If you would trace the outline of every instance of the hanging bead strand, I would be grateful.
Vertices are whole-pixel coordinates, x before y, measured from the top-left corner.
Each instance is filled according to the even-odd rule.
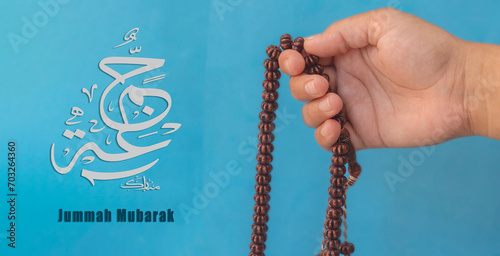
[[[261,120],[258,126],[260,131],[258,138],[259,139],[256,170],[255,201],[251,239],[249,256],[265,256],[265,244],[267,237],[266,233],[268,229],[267,223],[269,219],[268,213],[270,209],[269,205],[271,188],[272,154],[274,147],[272,143],[274,139],[273,131],[275,127],[274,121],[276,117],[277,103],[280,73],[278,58],[282,51],[292,49],[304,55],[305,65],[304,73],[321,75],[329,81],[329,76],[323,73],[324,69],[319,63],[319,57],[304,52],[304,40],[301,36],[293,40],[288,33],[281,37],[279,46],[271,45],[265,50],[269,58],[264,61],[265,70],[264,75],[265,79],[262,84],[264,88],[262,95],[263,100],[261,104],[262,112],[258,115]],[[340,136],[332,148],[333,155],[331,159],[332,163],[330,170],[332,176],[330,180],[331,186],[327,189],[330,195],[324,228],[321,256],[339,256],[339,254],[349,255],[354,252],[354,245],[347,241],[347,229],[344,210],[347,188],[355,183],[361,172],[361,168],[356,161],[355,151],[350,140],[349,132],[344,126],[346,122],[345,110],[343,108],[340,113],[333,117],[341,126]],[[344,217],[344,243],[340,239],[342,232],[341,227],[343,222],[341,217]],[[346,164],[348,164],[349,179],[346,178]]]

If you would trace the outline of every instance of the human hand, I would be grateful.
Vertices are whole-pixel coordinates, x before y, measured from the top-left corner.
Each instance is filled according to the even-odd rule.
[[[292,76],[290,80],[291,91],[295,98],[302,101],[310,101],[303,106],[303,117],[306,125],[316,128],[315,137],[320,145],[328,150],[338,138],[340,131],[338,122],[330,118],[338,113],[344,104],[348,120],[345,127],[350,131],[352,144],[356,149],[388,147],[408,147],[435,144],[454,138],[471,135],[470,120],[464,104],[467,47],[464,41],[435,26],[412,15],[389,8],[385,8],[354,16],[334,23],[324,33],[305,39],[305,52],[319,56],[320,60],[330,78],[330,84],[323,76],[302,74],[305,65],[303,57],[297,51],[287,50],[282,53],[279,59],[280,67],[283,72]],[[335,93],[327,93],[329,85]]]

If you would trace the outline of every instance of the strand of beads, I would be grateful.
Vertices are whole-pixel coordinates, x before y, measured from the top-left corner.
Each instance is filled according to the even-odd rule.
[[[323,249],[320,255],[323,256],[337,256],[341,253],[345,255],[349,255],[354,252],[354,246],[348,242],[341,243],[340,238],[342,234],[341,228],[342,222],[342,217],[345,213],[343,207],[345,205],[347,177],[345,177],[346,171],[345,163],[348,163],[348,155],[351,148],[345,140],[349,140],[349,134],[346,128],[343,127],[343,122],[341,122],[341,134],[339,138],[332,148],[333,155],[331,159],[332,163],[330,170],[332,176],[330,180],[331,185],[328,190],[330,195],[325,224],[324,229]]]
[[[266,233],[268,229],[267,224],[269,218],[267,214],[270,208],[268,203],[270,199],[269,193],[271,189],[270,184],[272,167],[271,162],[273,158],[271,153],[274,149],[273,142],[274,138],[273,131],[275,128],[274,120],[276,117],[275,112],[278,106],[276,101],[278,97],[277,89],[279,88],[279,84],[278,80],[281,74],[278,70],[279,67],[278,60],[281,50],[275,46],[269,46],[266,51],[269,58],[264,61],[265,71],[265,79],[263,83],[264,90],[262,94],[263,101],[261,105],[262,110],[259,115],[261,121],[258,126],[260,131],[258,138],[259,139],[257,159],[258,163],[256,167],[257,173],[255,178],[257,183],[255,186],[256,193],[254,197],[255,202],[252,228],[253,232],[251,238],[250,251],[250,256],[264,256],[265,244],[267,237]]]
[[[272,45],[267,48],[266,52],[269,58],[264,61],[265,73],[265,79],[263,83],[264,91],[262,95],[263,101],[261,105],[262,111],[259,115],[260,120],[259,127],[260,132],[258,138],[260,142],[258,146],[256,184],[255,189],[256,193],[254,197],[255,202],[252,228],[253,232],[251,237],[250,250],[249,256],[264,256],[266,236],[268,228],[267,223],[269,219],[268,214],[270,208],[269,203],[270,198],[269,193],[271,189],[270,184],[272,167],[271,163],[273,159],[272,154],[274,147],[272,143],[274,139],[273,131],[276,126],[273,122],[276,117],[275,112],[278,106],[276,102],[278,95],[280,73],[278,59],[283,50],[292,49],[304,55],[306,64],[305,72],[309,74],[316,74],[321,75],[329,81],[328,75],[323,73],[323,67],[318,64],[319,57],[307,54],[303,50],[304,39],[299,37],[292,41],[292,37],[287,33],[280,38],[280,47]],[[344,215],[345,194],[348,187],[354,184],[361,172],[361,168],[356,161],[355,150],[351,143],[348,130],[344,128],[345,120],[345,113],[343,109],[338,115],[333,118],[341,123],[341,133],[337,141],[332,148],[333,154],[330,170],[332,176],[330,180],[331,185],[328,190],[330,196],[324,228],[324,236],[321,256],[338,256],[340,252],[345,255],[349,255],[354,252],[354,246],[347,241],[346,225],[344,231],[344,243],[340,242],[342,219]],[[349,166],[350,179],[345,178],[347,162]]]

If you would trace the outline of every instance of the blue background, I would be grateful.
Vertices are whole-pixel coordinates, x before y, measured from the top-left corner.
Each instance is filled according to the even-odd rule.
[[[220,1],[93,1],[60,3],[57,13],[15,52],[7,37],[8,32],[20,35],[24,17],[30,19],[43,8],[34,1],[3,5],[0,44],[3,98],[1,102],[0,156],[6,156],[6,143],[13,138],[17,143],[18,227],[16,249],[7,248],[7,203],[0,203],[0,255],[143,255],[247,255],[252,223],[257,125],[261,99],[264,50],[270,44],[276,44],[281,34],[289,32],[293,36],[307,36],[321,32],[334,21],[377,8],[391,6],[418,16],[465,40],[500,44],[499,1],[418,1],[414,0],[362,1]],[[500,204],[498,174],[500,142],[486,138],[470,137],[451,141],[429,148],[363,150],[357,154],[363,169],[362,177],[349,193],[349,236],[356,246],[356,255],[500,255]],[[74,170],[66,175],[57,174],[50,165],[49,152],[51,143],[64,141],[61,136],[72,106],[89,106],[85,113],[97,114],[80,90],[96,83],[101,91],[112,80],[96,66],[101,59],[111,56],[127,56],[128,47],[142,46],[142,51],[134,56],[166,59],[163,70],[168,76],[156,84],[172,96],[172,108],[166,119],[182,124],[169,146],[148,156],[152,159],[160,157],[159,163],[144,174],[162,187],[158,192],[135,192],[118,189],[125,181],[97,181],[93,187]],[[329,153],[320,149],[313,138],[313,131],[303,124],[300,113],[302,104],[292,99],[284,77],[280,91],[275,148],[270,219],[266,254],[272,256],[318,254],[327,200]],[[121,208],[151,210],[174,209],[175,223],[56,223],[58,208],[82,210]],[[414,172],[392,187],[386,180],[387,173],[397,174],[403,161],[413,161]],[[139,26],[138,40],[122,48],[114,49],[126,32]],[[6,180],[6,157],[0,157],[1,179]],[[222,3],[229,7],[225,12],[218,12],[215,6]],[[182,206],[193,207],[192,214],[182,214]],[[2,202],[6,200],[7,187],[0,187]],[[227,174],[235,165],[238,171]],[[213,175],[229,178],[218,180]]]

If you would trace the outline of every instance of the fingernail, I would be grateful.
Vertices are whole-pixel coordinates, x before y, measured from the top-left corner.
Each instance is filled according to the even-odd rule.
[[[289,71],[292,69],[290,69],[289,60],[285,60],[284,63],[285,68]]]
[[[322,100],[319,104],[319,109],[322,111],[327,112],[332,110],[332,105],[330,101],[330,97],[326,97],[326,98]]]
[[[321,133],[323,137],[327,137],[329,134],[329,130],[326,123],[325,123],[322,128],[321,131]]]
[[[317,94],[317,91],[314,85],[314,81],[312,80],[310,81],[305,84],[305,90],[308,94],[313,95]]]

